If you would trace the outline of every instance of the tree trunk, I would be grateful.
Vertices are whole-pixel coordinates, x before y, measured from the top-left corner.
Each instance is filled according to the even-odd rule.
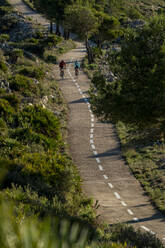
[[[94,61],[93,53],[88,40],[86,37],[85,43],[87,51],[88,59],[89,64],[93,63]]]
[[[59,23],[56,23],[56,35],[61,36],[60,30]]]
[[[63,35],[65,40],[67,40],[67,31],[68,33],[67,29],[64,28],[64,35]]]
[[[64,29],[64,39],[67,40],[69,39],[70,35],[70,33],[68,29]]]
[[[70,39],[70,32],[68,30],[67,36],[67,40]]]
[[[50,32],[52,35],[53,31],[53,24],[51,20],[50,25]]]

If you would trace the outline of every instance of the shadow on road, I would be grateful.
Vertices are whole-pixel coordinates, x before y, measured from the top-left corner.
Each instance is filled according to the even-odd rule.
[[[85,103],[85,102],[84,98],[81,98],[80,99],[73,101],[69,102],[69,104],[83,103]],[[85,99],[89,100],[89,98],[85,98]]]
[[[161,222],[165,222],[165,217],[159,213],[157,213],[151,216],[146,218],[142,218],[138,219],[138,221],[131,220],[129,221],[124,222],[124,223],[129,224],[137,223],[141,223],[154,220],[160,220]]]

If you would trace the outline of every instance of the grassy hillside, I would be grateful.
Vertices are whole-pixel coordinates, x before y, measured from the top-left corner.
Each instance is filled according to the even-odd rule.
[[[147,18],[157,13],[164,12],[165,10],[165,4],[164,0],[122,0],[118,0],[116,1],[110,2],[109,6],[107,7],[106,12],[107,12],[117,17],[126,16],[127,16],[134,19],[139,18]]]
[[[1,18],[0,31],[0,168],[1,172],[0,179],[0,247],[5,248],[32,247],[36,248],[43,247],[85,247],[126,248],[157,247],[163,247],[160,241],[154,236],[149,233],[136,232],[132,227],[117,225],[110,227],[99,222],[95,210],[98,206],[94,204],[92,199],[86,199],[81,190],[81,179],[76,167],[67,152],[66,135],[66,121],[67,109],[54,75],[54,67],[58,60],[59,55],[74,47],[74,43],[69,40],[64,42],[63,38],[48,33],[39,26],[17,14],[4,0],[0,0],[0,14]]]

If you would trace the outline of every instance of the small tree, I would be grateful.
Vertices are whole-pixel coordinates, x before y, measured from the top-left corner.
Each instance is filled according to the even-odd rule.
[[[89,7],[91,6],[83,6],[78,4],[74,4],[68,6],[65,11],[66,17],[66,21],[69,25],[69,29],[78,34],[85,42],[87,50],[89,63],[92,63],[93,61],[93,57],[92,50],[89,43],[89,39],[94,32],[96,32],[98,25],[98,21],[91,8]]]
[[[95,36],[96,37],[96,41],[99,47],[101,47],[102,43],[105,41],[110,41],[116,38],[119,34],[119,28],[120,24],[118,20],[115,17],[111,16],[108,15],[102,12],[96,12],[96,14],[95,14],[99,21],[99,25],[98,30]]]

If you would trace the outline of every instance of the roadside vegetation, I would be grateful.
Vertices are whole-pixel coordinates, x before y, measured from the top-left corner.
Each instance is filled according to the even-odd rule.
[[[52,4],[48,6],[47,1],[32,1],[36,8],[48,17],[51,23],[57,21],[57,27],[56,34],[48,32],[30,20],[26,20],[13,10],[6,1],[0,0],[0,14],[2,22],[0,26],[0,168],[1,172],[0,179],[0,244],[2,248],[35,247],[54,247],[115,248],[132,248],[151,247],[160,248],[164,246],[153,234],[136,231],[132,227],[125,225],[115,225],[111,227],[101,223],[96,215],[97,203],[95,204],[92,199],[86,199],[81,190],[81,179],[76,167],[67,152],[66,135],[67,108],[65,104],[54,75],[54,66],[57,62],[59,55],[74,47],[73,41],[69,40],[69,32],[75,29],[74,22],[78,16],[84,17],[82,13],[88,9],[84,4],[77,10],[77,5],[71,6],[61,6],[59,0],[56,12],[52,11]],[[108,18],[108,13],[102,13],[102,19],[97,25],[93,24],[98,17],[97,7],[103,12],[106,3],[98,1],[93,10],[89,9],[86,17],[90,17],[88,22],[80,36],[85,40],[88,52],[88,60],[90,67],[96,69],[94,63],[97,56],[101,56],[100,47],[104,41],[116,38],[121,31],[116,17]],[[66,19],[73,16],[68,26],[64,23],[65,31],[64,39],[59,32],[58,25],[62,24],[60,18],[66,14]],[[90,48],[89,38],[97,38],[99,50]],[[102,28],[98,29],[104,23],[112,24],[111,28],[114,32],[102,32]],[[71,5],[70,1],[65,1],[66,4]],[[97,36],[92,36],[97,31]],[[80,33],[79,28],[75,32]],[[74,10],[76,14],[72,15]]]

